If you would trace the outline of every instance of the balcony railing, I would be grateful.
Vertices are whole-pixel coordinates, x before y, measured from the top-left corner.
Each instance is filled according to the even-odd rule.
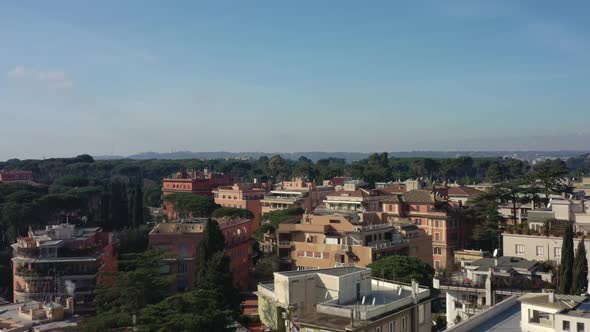
[[[408,243],[409,241],[405,239],[400,239],[398,240],[373,242],[369,243],[369,246],[374,249],[381,249],[393,247],[403,245]]]

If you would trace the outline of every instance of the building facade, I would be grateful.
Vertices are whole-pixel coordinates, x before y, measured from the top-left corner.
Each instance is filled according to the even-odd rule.
[[[279,184],[276,189],[269,192],[261,202],[262,206],[261,210],[263,214],[268,212],[296,207],[300,207],[308,212],[312,212],[325,199],[326,195],[334,191],[334,186],[317,186],[314,181],[309,182],[297,177],[292,181],[284,181]]]
[[[370,268],[343,267],[327,269],[283,272],[275,272],[273,282],[258,284],[259,314],[262,324],[272,331],[284,332],[297,330],[308,332],[364,331],[419,332],[431,331],[431,321],[430,290],[415,283],[409,285],[372,278]]]
[[[224,207],[229,207],[246,209],[252,212],[254,216],[252,223],[253,231],[260,225],[260,218],[262,214],[262,205],[261,201],[264,197],[270,187],[270,184],[264,183],[236,183],[231,186],[223,186],[219,187],[213,191],[215,204],[216,203]]]
[[[385,215],[388,221],[394,223],[412,223],[424,230],[432,239],[432,258],[435,269],[454,269],[454,251],[463,248],[466,244],[469,232],[468,226],[465,222],[461,205],[449,202],[446,188],[435,188],[431,190],[413,190],[403,194],[393,196],[383,203]]]
[[[162,192],[162,197],[164,198],[173,193],[190,193],[196,195],[214,198],[213,190],[221,186],[233,185],[233,180],[231,176],[220,173],[210,172],[207,168],[202,171],[197,171],[193,170],[189,172],[179,172],[173,177],[163,179]],[[175,211],[172,203],[164,199],[163,207],[168,220],[173,220],[178,217]]]
[[[277,233],[278,253],[284,270],[328,268],[343,265],[366,266],[381,257],[391,255],[409,255],[409,241],[390,224],[382,221],[377,214],[333,213],[325,214],[306,214],[300,219],[280,224]]]
[[[46,302],[73,296],[75,312],[81,312],[94,310],[94,294],[97,284],[102,282],[101,273],[106,272],[113,272],[117,270],[117,262],[112,233],[104,232],[99,228],[78,228],[70,224],[48,226],[43,230],[30,230],[27,236],[18,238],[17,242],[12,245],[13,251],[13,276],[14,302],[26,302],[33,301]]]
[[[161,249],[175,257],[167,261],[166,272],[176,276],[173,286],[175,290],[184,290],[192,287],[196,265],[196,259],[206,222],[206,218],[174,223],[161,223],[155,226],[149,235],[149,241],[150,247]],[[252,219],[234,219],[218,218],[217,222],[226,239],[226,254],[230,260],[230,271],[234,278],[235,284],[242,290],[247,290],[250,285],[250,274],[252,266],[252,245],[251,241]]]

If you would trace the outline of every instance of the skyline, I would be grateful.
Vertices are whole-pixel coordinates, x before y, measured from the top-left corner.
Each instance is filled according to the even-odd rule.
[[[86,153],[93,155],[127,155],[144,152],[177,150],[246,152],[345,151],[349,152],[408,151],[587,150],[590,134],[587,90],[590,71],[590,25],[585,21],[590,4],[573,0],[567,8],[551,1],[509,2],[460,1],[442,4],[432,1],[405,3],[373,2],[370,8],[354,2],[300,2],[296,5],[268,2],[245,3],[180,1],[173,7],[149,1],[106,2],[83,4],[73,1],[35,2],[0,2],[0,40],[4,41],[0,61],[0,129],[4,134],[0,144],[0,160],[68,156]]]

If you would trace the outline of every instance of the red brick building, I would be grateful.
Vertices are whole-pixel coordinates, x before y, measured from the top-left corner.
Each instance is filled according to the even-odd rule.
[[[162,249],[178,258],[170,260],[167,266],[167,273],[176,274],[175,289],[182,290],[192,287],[194,278],[196,259],[201,239],[202,240],[206,219],[202,218],[180,223],[163,223],[156,225],[149,235],[149,242],[151,247]],[[252,219],[227,219],[216,219],[226,239],[226,253],[230,260],[230,270],[238,287],[242,290],[248,290],[250,279],[252,249],[251,243]]]
[[[403,222],[413,223],[425,231],[432,238],[433,256],[433,261],[435,269],[454,269],[454,250],[464,248],[469,233],[464,220],[461,205],[449,202],[447,188],[435,188],[431,190],[412,190],[400,195],[395,195],[384,203],[384,211],[387,215],[389,221],[394,223]]]
[[[231,185],[233,184],[233,180],[231,176],[220,173],[211,172],[206,169],[202,171],[179,172],[173,177],[163,179],[162,194],[163,197],[173,193],[191,193],[196,195],[214,198],[213,190],[221,186]],[[163,207],[169,220],[175,219],[176,215],[173,204],[164,200],[164,204]]]
[[[17,182],[21,181],[28,182],[33,182],[34,180],[33,172],[32,171],[24,170],[9,170],[3,169],[1,170],[0,171],[0,183],[3,182]]]

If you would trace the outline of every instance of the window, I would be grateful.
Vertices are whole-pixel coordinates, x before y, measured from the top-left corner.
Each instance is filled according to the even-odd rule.
[[[434,247],[433,250],[433,254],[436,255],[440,255],[438,256],[442,255],[442,251],[440,247]]]
[[[381,332],[381,327],[376,327],[375,330],[375,332]]]
[[[515,245],[515,251],[516,255],[523,255],[525,254],[525,250],[524,245],[520,244],[516,244],[518,245]]]
[[[395,330],[395,321],[391,322],[389,322],[389,328],[388,332],[394,332]]]
[[[562,330],[565,331],[570,331],[570,322],[565,320],[563,321]]]
[[[440,234],[439,232],[435,232],[434,235],[434,240],[436,241],[440,241]]]
[[[561,247],[555,247],[554,250],[554,254],[555,258],[560,258],[561,256]]]
[[[539,256],[544,256],[544,247],[542,246],[536,246],[536,255]]]
[[[340,220],[335,219],[331,219],[330,221],[329,219],[329,223],[334,224],[340,224]]]
[[[578,322],[576,325],[577,332],[584,332],[584,323]]]
[[[418,306],[418,320],[419,324],[423,324],[425,320],[425,311],[424,304],[422,304]]]
[[[406,331],[407,329],[407,316],[403,316],[401,319],[401,329],[402,331]]]

